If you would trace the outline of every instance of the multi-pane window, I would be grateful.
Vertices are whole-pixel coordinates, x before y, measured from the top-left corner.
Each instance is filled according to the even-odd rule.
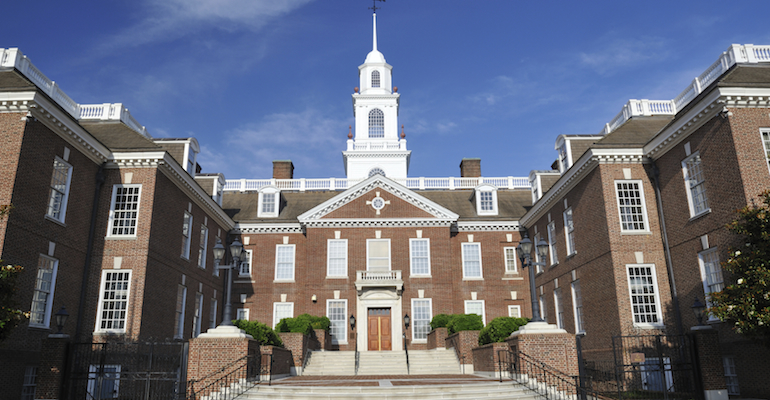
[[[390,270],[390,240],[386,239],[367,239],[367,270]]]
[[[109,221],[108,235],[113,236],[132,236],[136,235],[136,231],[138,219],[138,212],[140,197],[141,185],[114,185]]]
[[[576,333],[584,332],[583,310],[582,299],[582,295],[579,280],[574,280],[571,285],[573,304],[574,315],[575,321],[575,327]]]
[[[347,268],[347,246],[348,242],[347,239],[329,239],[327,243],[327,276],[334,277],[347,277],[348,273]]]
[[[244,250],[240,259],[239,276],[243,277],[247,277],[251,275],[252,254],[252,250]]]
[[[536,244],[540,243],[541,237],[539,233],[535,235],[533,243],[535,244],[535,262],[539,265],[536,265],[536,272],[539,273],[543,272],[543,265],[545,264],[545,260],[542,259],[540,255],[539,251],[537,251]]]
[[[97,331],[104,331],[125,332],[126,327],[128,298],[130,285],[131,271],[103,271],[102,286],[96,325]]]
[[[189,259],[190,252],[191,240],[192,222],[193,218],[191,214],[187,212],[184,213],[183,228],[183,239],[181,256],[186,259]]]
[[[702,170],[700,154],[696,152],[682,162],[684,179],[686,187],[691,216],[697,216],[709,210],[709,206],[705,188],[705,178]]]
[[[565,232],[567,251],[567,255],[569,256],[576,253],[574,237],[573,213],[571,207],[567,209],[563,212]]]
[[[556,320],[558,328],[564,329],[564,313],[562,297],[561,288],[556,288],[554,291],[554,303],[556,315]]]
[[[492,192],[482,191],[483,192],[479,192],[479,196],[481,204],[480,206],[482,211],[493,211],[494,207],[493,206],[493,194]]]
[[[521,306],[517,305],[509,305],[508,307],[508,311],[509,317],[517,318],[521,318]]]
[[[632,309],[633,321],[635,325],[662,325],[654,267],[651,265],[629,265],[627,268],[629,283],[630,297]]]
[[[295,245],[276,245],[276,261],[275,280],[294,280],[295,249]]]
[[[533,176],[530,180],[530,185],[532,197],[532,203],[535,203],[540,197],[538,181],[537,176]]]
[[[280,321],[284,318],[292,318],[293,314],[294,302],[281,302],[279,303],[275,302],[273,310],[273,327],[275,328]]]
[[[558,164],[560,173],[563,173],[569,168],[568,161],[567,146],[566,142],[560,146],[558,150],[559,158],[559,162]]]
[[[37,367],[31,366],[27,366],[25,369],[21,400],[34,400],[35,396],[37,380]]]
[[[210,302],[209,326],[211,329],[216,328],[217,306],[218,306],[217,301],[216,299],[211,299]]]
[[[462,243],[463,278],[478,279],[482,279],[482,268],[480,247],[480,243]]]
[[[201,328],[203,312],[203,295],[199,293],[196,296],[195,304],[195,308],[193,316],[193,337],[197,337],[201,332]]]
[[[175,316],[175,320],[174,337],[180,339],[183,337],[184,325],[184,317],[186,304],[186,300],[187,288],[182,285],[178,285],[178,290],[177,295]]]
[[[482,316],[482,323],[485,324],[485,307],[484,300],[467,300],[464,302],[465,314],[476,314]]]
[[[541,317],[543,320],[547,320],[547,300],[545,295],[540,295],[539,298],[539,305]]]
[[[201,225],[200,236],[199,250],[198,261],[198,267],[205,269],[206,265],[207,252],[208,234],[208,229],[205,225]]]
[[[517,273],[517,256],[515,247],[506,247],[502,250],[504,251],[505,273]]]
[[[724,282],[717,247],[700,252],[699,255],[699,260],[702,279],[706,300],[710,307],[709,295],[714,292],[720,292],[724,287]],[[710,319],[717,319],[712,315],[710,315]]]
[[[241,320],[248,321],[249,319],[249,309],[242,308],[238,308],[236,311],[236,318],[237,320]]]
[[[262,198],[262,212],[270,214],[271,213],[275,213],[276,199],[276,193],[263,193]]]
[[[380,75],[379,71],[373,71],[371,74],[371,78],[372,88],[379,88],[380,86]]]
[[[53,171],[51,180],[48,206],[46,215],[49,217],[59,221],[64,222],[72,172],[72,166],[57,157],[53,163]]]
[[[119,393],[121,365],[107,365],[91,364],[89,367],[87,394],[86,398],[93,399],[119,399]]]
[[[327,300],[327,316],[330,321],[330,330],[332,337],[332,343],[338,344],[339,343],[347,343],[347,300]]]
[[[38,264],[38,268],[35,287],[30,314],[30,326],[49,327],[58,264],[58,260],[46,256],[40,255]]]
[[[726,383],[728,395],[739,395],[740,393],[737,373],[733,356],[727,356],[723,358],[723,364]]]
[[[641,181],[616,181],[616,191],[622,231],[646,231],[649,229],[646,224],[646,215],[644,197],[641,187]]]
[[[556,238],[555,225],[555,221],[553,221],[548,224],[547,229],[550,263],[552,266],[558,264],[558,258],[556,246]]]
[[[430,248],[429,239],[410,239],[410,247],[411,275],[419,275],[428,276],[431,274],[430,265]]]
[[[768,164],[770,164],[770,130],[766,129],[762,129],[764,130],[761,130],[761,134],[766,157]]]
[[[496,187],[485,183],[484,185],[477,187],[475,191],[476,205],[476,211],[478,215],[497,215],[497,196]]]
[[[382,110],[378,109],[374,109],[369,112],[369,125],[368,134],[369,138],[384,138],[384,114]]]
[[[427,341],[427,335],[431,332],[430,322],[432,318],[432,299],[412,299],[412,339],[416,341]]]

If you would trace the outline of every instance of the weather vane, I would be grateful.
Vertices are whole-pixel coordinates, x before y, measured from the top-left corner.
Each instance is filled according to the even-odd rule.
[[[373,7],[368,8],[371,9],[372,9],[375,14],[377,12],[375,11],[379,8],[376,6],[376,2],[379,1],[385,2],[385,0],[373,0]]]

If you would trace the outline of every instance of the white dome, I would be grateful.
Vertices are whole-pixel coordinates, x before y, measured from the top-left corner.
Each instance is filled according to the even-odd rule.
[[[365,63],[384,63],[386,62],[383,54],[377,50],[372,50],[374,51],[369,52],[364,62]]]

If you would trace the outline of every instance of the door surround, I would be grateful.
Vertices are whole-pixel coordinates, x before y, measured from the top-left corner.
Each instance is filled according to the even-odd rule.
[[[356,315],[360,322],[367,321],[356,326],[358,351],[368,351],[368,308],[391,308],[391,326],[392,350],[397,351],[403,349],[403,342],[402,338],[403,328],[402,298],[395,289],[373,288],[362,290],[357,297]]]

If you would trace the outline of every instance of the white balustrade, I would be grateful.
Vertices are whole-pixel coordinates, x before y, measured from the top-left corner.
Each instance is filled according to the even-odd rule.
[[[356,279],[355,283],[357,290],[361,290],[366,287],[392,287],[399,291],[403,290],[403,284],[402,275],[400,270],[372,271],[371,270],[363,271],[356,271]]]
[[[341,178],[332,178],[308,179],[303,178],[299,179],[234,179],[226,180],[224,191],[238,191],[242,192],[257,191],[266,186],[274,186],[282,190],[296,191],[339,190],[345,190],[364,180],[362,179],[357,180]],[[394,181],[405,186],[410,189],[421,190],[441,190],[472,189],[481,184],[489,184],[501,189],[531,189],[527,177],[508,177],[483,177],[463,178],[457,177],[427,178],[423,177],[400,179],[394,179]]]

